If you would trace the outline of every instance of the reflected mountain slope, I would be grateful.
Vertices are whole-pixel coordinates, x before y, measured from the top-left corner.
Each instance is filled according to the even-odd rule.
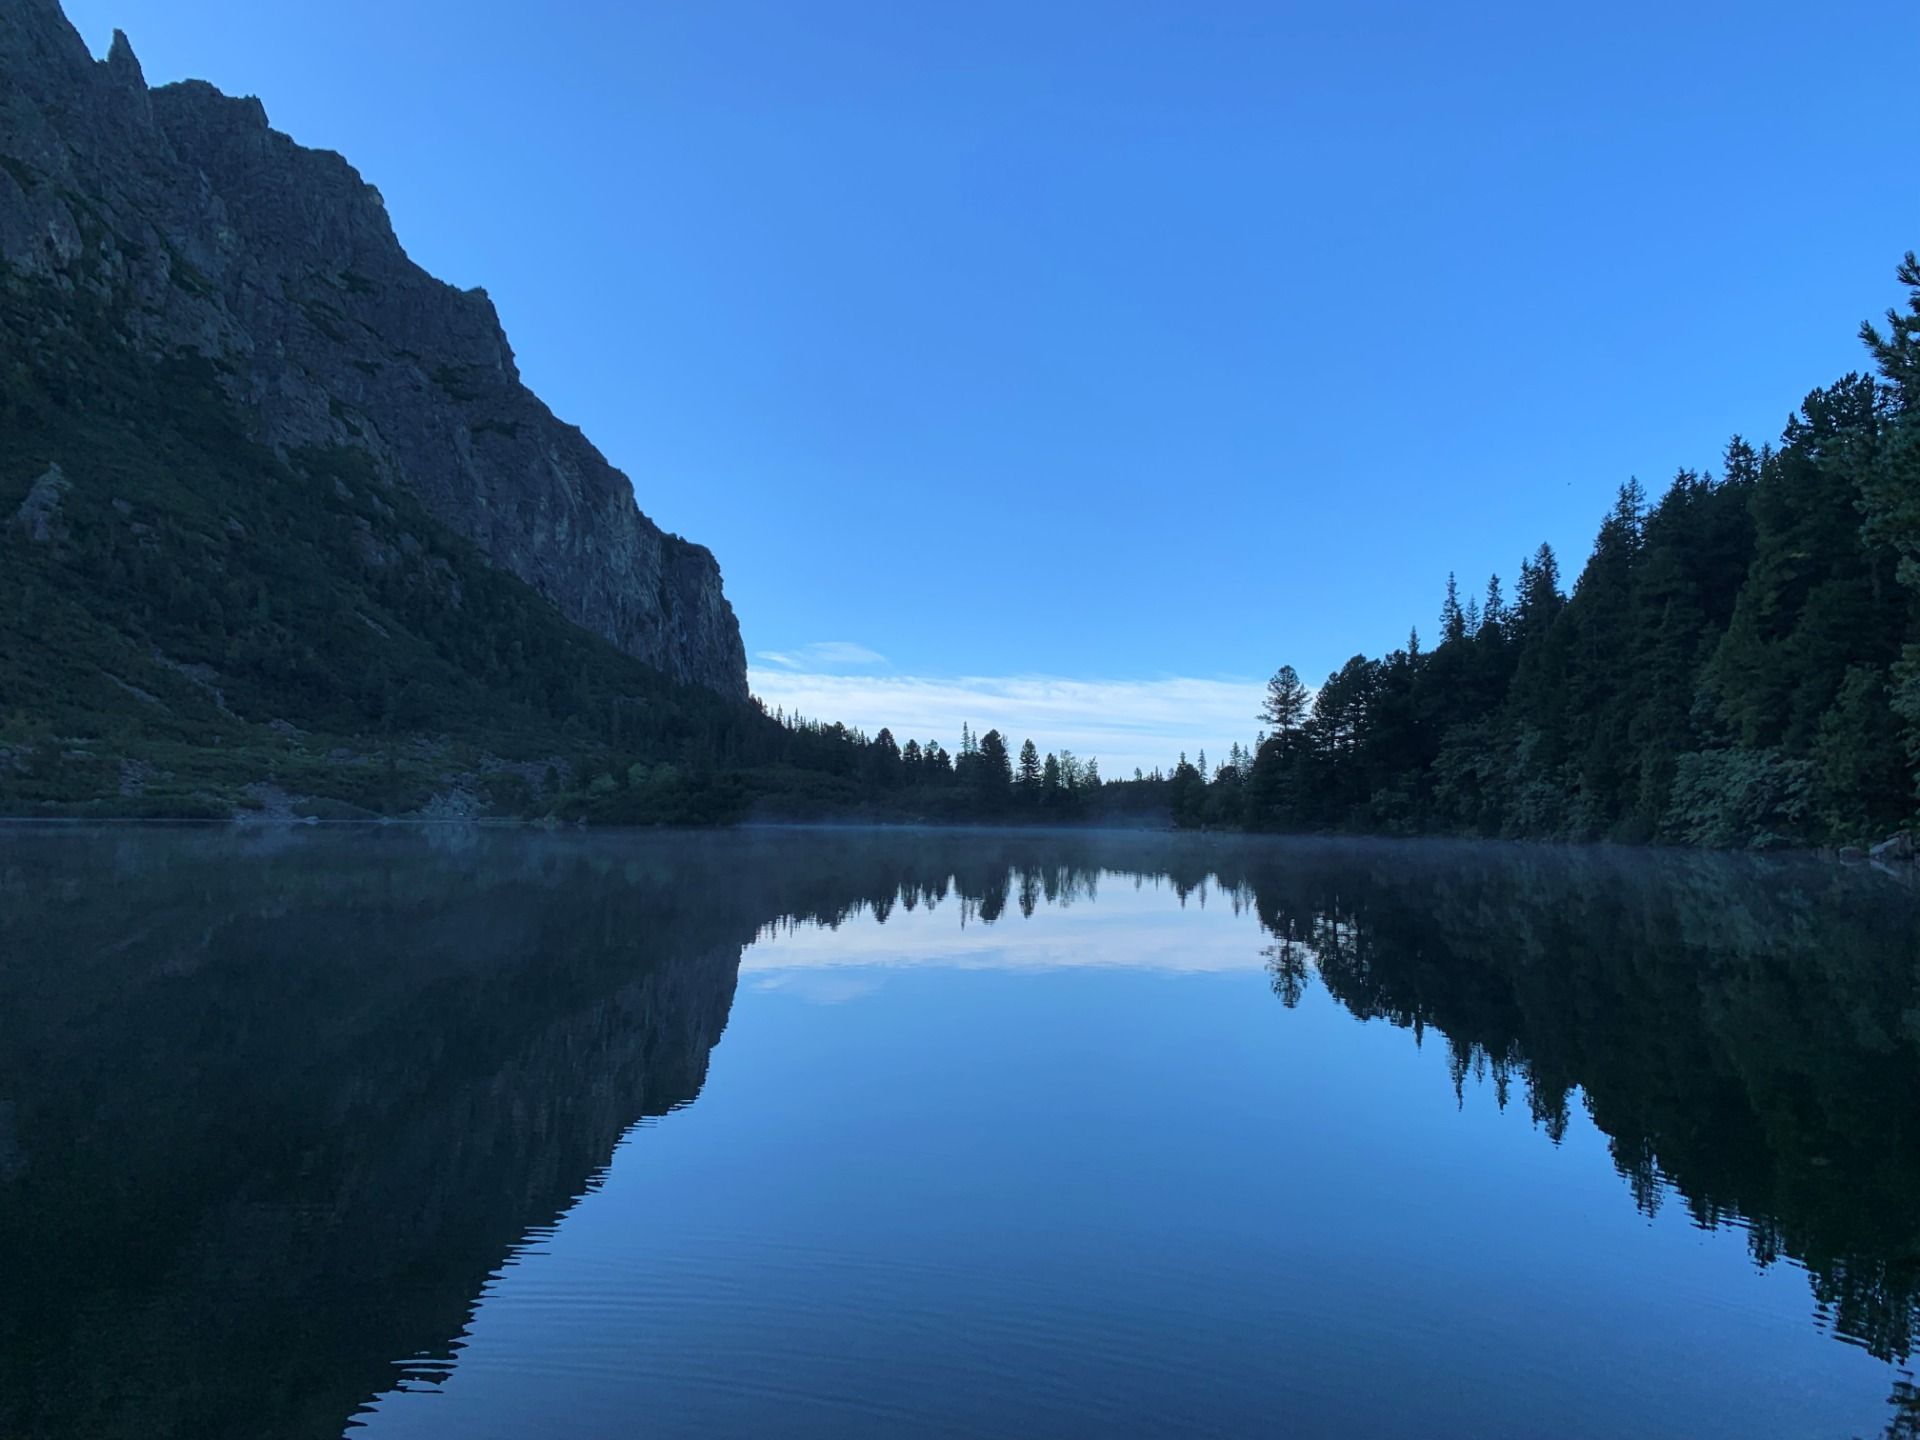
[[[671,867],[610,862],[549,846],[437,850],[413,836],[359,847],[194,835],[10,845],[0,895],[7,917],[0,939],[0,1088],[8,1118],[0,1251],[10,1299],[0,1311],[0,1434],[335,1436],[364,1396],[390,1383],[395,1357],[445,1352],[486,1277],[530,1226],[550,1223],[580,1194],[630,1124],[694,1099],[727,1017],[744,930]]]
[[[1447,1045],[1457,1090],[1479,1074],[1501,1104],[1518,1096],[1551,1140],[1580,1102],[1606,1134],[1635,1202],[1650,1210],[1676,1195],[1699,1225],[1743,1225],[1757,1263],[1788,1256],[1806,1266],[1824,1325],[1886,1360],[1910,1356],[1920,1307],[1920,908],[1881,876],[1798,862],[1501,847],[1272,842],[1208,836],[801,832],[644,836],[393,830],[276,832],[157,830],[0,831],[0,1434],[27,1436],[333,1436],[414,1357],[450,1358],[490,1274],[586,1193],[634,1123],[695,1101],[729,1017],[743,949],[778,926],[885,923],[898,908],[951,907],[957,924],[1018,924],[1043,907],[1097,902],[1103,878],[1165,884],[1184,902],[1249,910],[1248,937],[1284,1002],[1320,982],[1347,1011]]]

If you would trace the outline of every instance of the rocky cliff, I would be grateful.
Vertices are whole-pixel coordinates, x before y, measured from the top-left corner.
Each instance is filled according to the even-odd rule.
[[[125,35],[97,62],[54,0],[0,0],[0,260],[14,276],[89,297],[138,348],[157,359],[189,354],[209,360],[257,439],[283,454],[343,445],[366,452],[384,483],[409,487],[432,515],[545,597],[565,616],[675,679],[746,699],[744,649],[711,552],[659,529],[637,507],[630,482],[523,385],[494,307],[482,290],[462,291],[428,276],[401,249],[379,194],[340,155],[303,148],[269,126],[264,106],[195,81],[150,89]]]

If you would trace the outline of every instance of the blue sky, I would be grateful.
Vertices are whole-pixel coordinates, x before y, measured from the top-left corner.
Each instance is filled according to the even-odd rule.
[[[823,0],[533,4],[526,0],[264,5],[255,0],[67,0],[96,52],[123,26],[155,83],[192,74],[264,99],[273,122],[304,143],[341,150],[383,191],[408,251],[431,271],[494,295],[529,383],[631,475],[647,513],[719,554],[762,694],[832,716],[953,741],[965,717],[1125,765],[1250,738],[1257,681],[1286,660],[1310,678],[1432,626],[1449,568],[1476,588],[1548,539],[1574,574],[1615,486],[1634,474],[1657,490],[1679,465],[1713,465],[1730,432],[1770,439],[1803,392],[1861,364],[1853,329],[1895,299],[1892,266],[1920,237],[1908,73],[1920,42],[1914,4],[1320,5],[980,0],[965,7]]]

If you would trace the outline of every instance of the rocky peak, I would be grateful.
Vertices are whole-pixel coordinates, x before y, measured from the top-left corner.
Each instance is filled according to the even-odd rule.
[[[287,454],[312,446],[363,449],[386,482],[411,487],[437,518],[547,597],[564,615],[677,679],[746,699],[745,653],[711,553],[658,529],[638,508],[632,483],[524,387],[495,307],[482,289],[460,290],[427,274],[404,253],[381,195],[339,154],[306,148],[270,126],[264,105],[192,80],[149,90],[130,42],[117,31],[107,58],[97,64],[54,0],[0,0],[0,161],[0,247],[0,273],[50,282],[64,294],[81,286],[113,307],[128,338],[156,358],[188,351],[212,359],[259,439]]]
[[[142,69],[124,30],[115,28],[108,56],[105,62],[109,75],[115,83],[128,88],[146,89],[146,83]]]
[[[123,100],[135,120],[148,128],[154,123],[148,89],[142,68],[124,31],[116,28],[107,59],[103,62],[108,84]]]

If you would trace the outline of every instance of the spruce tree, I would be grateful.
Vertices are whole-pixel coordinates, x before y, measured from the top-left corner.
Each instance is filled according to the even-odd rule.
[[[1459,601],[1456,577],[1453,572],[1449,572],[1445,597],[1440,617],[1442,644],[1456,643],[1464,639],[1467,633],[1466,618]]]
[[[1041,772],[1039,756],[1034,742],[1029,738],[1022,744],[1016,780],[1021,788],[1030,793],[1038,786]]]
[[[1502,584],[1499,576],[1496,572],[1489,579],[1484,603],[1481,610],[1481,625],[1483,629],[1490,627],[1497,631],[1503,631],[1507,621],[1507,610],[1502,591]]]

